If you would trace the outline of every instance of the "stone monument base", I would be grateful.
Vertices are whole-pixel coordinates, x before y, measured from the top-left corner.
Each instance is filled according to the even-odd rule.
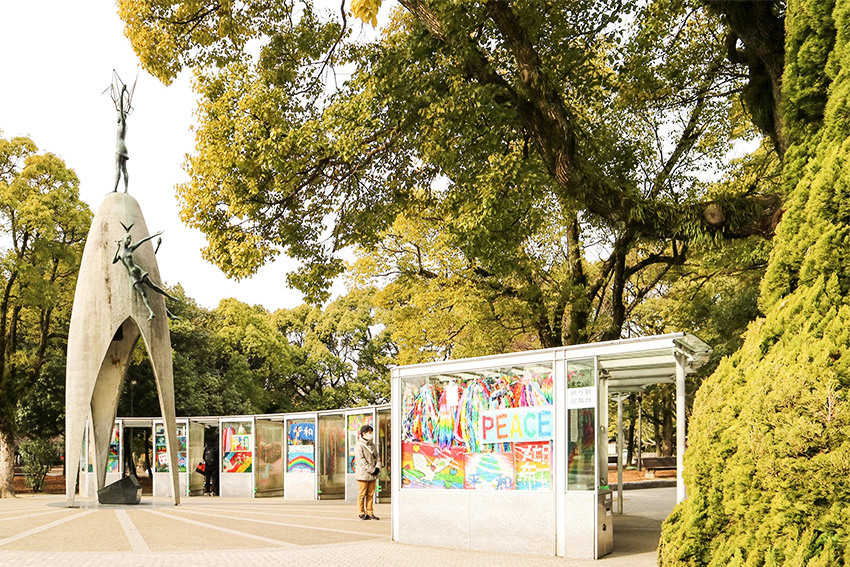
[[[139,504],[141,500],[142,488],[135,476],[127,476],[97,491],[99,504],[116,504],[120,505]]]

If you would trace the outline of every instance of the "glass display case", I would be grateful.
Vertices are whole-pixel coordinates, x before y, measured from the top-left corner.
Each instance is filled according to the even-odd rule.
[[[391,463],[391,449],[392,445],[391,434],[391,412],[389,407],[381,407],[376,409],[376,438],[378,454],[381,470],[378,477],[376,489],[376,500],[381,503],[389,503],[391,500],[391,482],[390,477],[392,468]]]
[[[282,418],[274,420],[272,419],[256,418],[256,451],[257,459],[255,477],[255,490],[256,496],[278,496],[283,494],[284,488],[283,444],[284,440],[284,431]]]
[[[286,469],[284,475],[284,498],[292,500],[317,500],[316,456],[316,415],[312,413],[288,415],[285,422],[286,438]]]
[[[370,411],[367,413],[348,413],[346,417],[347,425],[346,429],[347,433],[347,474],[354,474],[355,470],[355,461],[354,450],[359,438],[359,432],[361,427],[365,425],[370,425],[374,428],[374,412]]]
[[[222,418],[219,425],[220,445],[220,467],[219,486],[221,496],[244,497],[253,497],[255,492],[254,475],[255,447],[255,426],[253,416],[242,418]]]
[[[154,456],[153,471],[153,495],[160,497],[171,497],[171,478],[169,473],[171,464],[168,458],[164,423],[160,420],[156,420],[152,423]],[[188,443],[189,424],[187,419],[176,419],[177,459],[178,478],[180,494],[189,494]]]
[[[592,559],[599,558],[613,549],[613,523],[607,460],[609,392],[633,391],[650,384],[675,383],[677,403],[684,408],[684,376],[706,362],[712,349],[698,338],[683,332],[663,335],[396,367],[391,370],[391,426],[392,452],[392,539],[403,543]],[[679,446],[684,447],[684,426],[676,433]]]
[[[319,432],[317,468],[318,476],[318,499],[344,499],[346,491],[346,422],[344,413],[339,413],[326,413],[318,415],[318,428]]]
[[[597,394],[593,360],[567,361],[567,415],[568,437],[567,453],[568,457],[567,468],[567,490],[594,490],[596,473],[596,446],[595,439]]]

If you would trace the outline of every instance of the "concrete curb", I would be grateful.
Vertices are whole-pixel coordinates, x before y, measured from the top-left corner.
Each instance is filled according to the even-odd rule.
[[[631,490],[644,489],[659,488],[676,487],[676,479],[657,479],[655,480],[635,481],[623,483],[623,491]],[[612,491],[616,491],[618,485],[615,483],[609,485]]]

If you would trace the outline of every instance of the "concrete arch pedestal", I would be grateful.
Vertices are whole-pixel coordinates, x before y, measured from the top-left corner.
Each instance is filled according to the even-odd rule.
[[[93,462],[98,490],[104,487],[110,438],[124,379],[134,347],[140,338],[144,341],[153,367],[166,434],[167,451],[174,503],[179,504],[175,410],[171,345],[164,297],[149,290],[147,295],[156,317],[149,320],[148,313],[123,264],[112,262],[117,246],[116,241],[126,234],[123,225],[131,226],[133,243],[149,235],[138,201],[126,193],[109,193],[94,216],[84,251],[74,299],[69,332],[66,377],[66,504],[73,507],[86,420],[91,419],[94,449]],[[152,243],[146,241],[134,253],[135,262],[157,283],[161,282]]]

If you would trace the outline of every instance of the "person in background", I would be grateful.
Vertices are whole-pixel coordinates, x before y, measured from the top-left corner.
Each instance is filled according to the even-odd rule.
[[[205,473],[205,482],[204,493],[213,496],[217,494],[218,490],[218,484],[217,480],[218,466],[217,443],[211,441],[205,444],[203,456]]]
[[[371,425],[363,425],[360,429],[360,435],[354,451],[355,477],[358,483],[358,496],[357,501],[360,520],[378,520],[373,511],[373,503],[377,476],[379,472],[377,454],[373,438],[373,429]]]

